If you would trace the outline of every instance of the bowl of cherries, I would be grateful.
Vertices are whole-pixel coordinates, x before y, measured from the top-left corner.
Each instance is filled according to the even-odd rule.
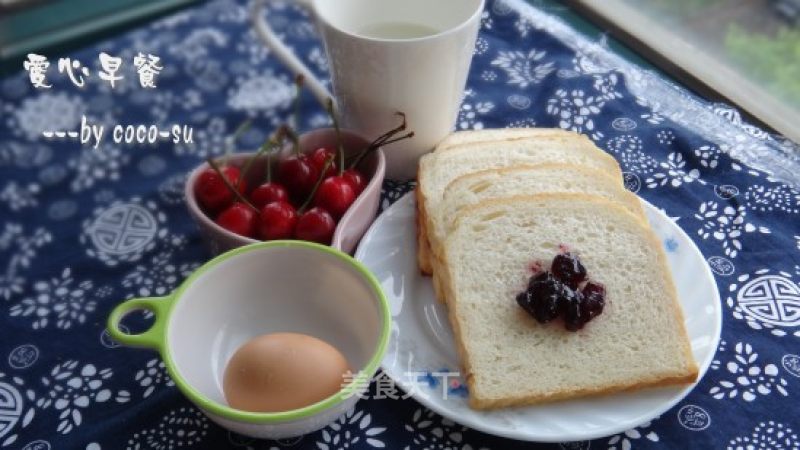
[[[291,239],[310,241],[334,247],[350,254],[376,216],[385,169],[385,158],[382,146],[413,136],[412,132],[396,138],[406,127],[405,117],[401,112],[402,124],[371,141],[355,132],[339,128],[331,102],[327,108],[334,122],[334,128],[317,129],[297,136],[287,125],[279,128],[257,152],[235,153],[204,163],[193,170],[185,182],[185,196],[190,214],[203,232],[214,254],[261,241]]]

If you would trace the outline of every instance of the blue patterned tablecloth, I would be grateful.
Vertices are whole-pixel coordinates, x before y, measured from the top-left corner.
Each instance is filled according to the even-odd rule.
[[[515,442],[469,430],[431,412],[412,400],[370,400],[360,402],[352,413],[320,432],[285,442],[254,441],[232,435],[212,424],[176,391],[156,353],[118,347],[102,330],[110,308],[128,297],[166,294],[209,256],[183,205],[182,185],[186,171],[205,158],[223,152],[225,139],[244,118],[255,118],[255,127],[242,137],[242,146],[255,146],[291,114],[292,78],[257,40],[248,23],[246,5],[236,1],[214,0],[70,55],[95,70],[99,51],[124,58],[123,79],[113,91],[94,74],[84,89],[77,89],[52,65],[48,74],[53,89],[34,89],[23,70],[0,81],[0,448],[26,449],[313,448],[506,449],[510,448],[641,449],[689,448],[800,449],[800,205],[798,147],[743,122],[735,108],[705,102],[654,74],[629,64],[600,42],[586,39],[546,12],[515,0],[489,0],[457,128],[462,129],[501,127],[561,127],[585,133],[622,163],[628,187],[667,212],[699,245],[716,276],[723,303],[724,327],[721,346],[707,375],[686,399],[659,418],[618,435],[590,442],[550,445]],[[45,141],[41,131],[76,129],[83,114],[96,124],[187,124],[194,127],[195,145],[115,146],[108,139],[96,150],[68,141]],[[286,40],[319,75],[326,76],[327,64],[312,24],[296,6],[278,3],[268,17]],[[130,61],[139,51],[160,56],[164,68],[157,79],[157,89],[141,89]],[[304,99],[303,129],[327,124],[326,115],[308,94]],[[386,182],[384,207],[410,188],[407,184]]]

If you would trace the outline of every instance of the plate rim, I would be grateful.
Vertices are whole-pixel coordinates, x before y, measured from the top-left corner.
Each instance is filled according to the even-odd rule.
[[[393,377],[384,369],[385,365],[381,361],[381,370],[411,396],[418,403],[440,415],[466,427],[495,436],[529,442],[554,443],[594,440],[619,434],[661,416],[686,398],[700,383],[707,373],[719,346],[721,337],[723,317],[721,298],[718,285],[703,253],[685,230],[672,220],[664,211],[643,198],[636,195],[647,212],[653,212],[662,220],[667,222],[690,244],[689,251],[693,251],[702,258],[705,278],[711,281],[714,295],[709,303],[715,305],[716,314],[711,328],[715,335],[709,345],[713,349],[705,360],[700,363],[697,380],[683,389],[673,398],[649,411],[606,431],[567,436],[567,437],[537,436],[522,432],[517,428],[499,428],[495,425],[485,426],[479,421],[465,420],[455,412],[443,407],[438,403],[431,401],[412,387],[407,386],[404,380]],[[372,238],[394,208],[402,208],[405,201],[415,205],[416,200],[413,190],[405,194],[391,205],[382,211],[364,235],[354,255],[355,259],[363,262],[364,250],[361,244]],[[482,411],[472,410],[478,413]]]

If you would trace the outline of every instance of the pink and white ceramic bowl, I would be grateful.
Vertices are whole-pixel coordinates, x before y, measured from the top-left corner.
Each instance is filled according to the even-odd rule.
[[[385,175],[386,164],[383,150],[379,148],[364,159],[360,167],[369,181],[365,188],[338,223],[333,236],[331,246],[346,253],[352,254],[361,238],[375,219],[380,200],[381,188]],[[212,253],[216,255],[241,246],[256,243],[261,241],[233,233],[217,225],[212,218],[202,211],[195,196],[194,187],[201,172],[208,168],[208,163],[203,163],[194,169],[186,179],[184,190],[188,210],[204,235]],[[336,146],[336,136],[334,128],[324,128],[305,133],[299,136],[301,153],[310,153],[322,146]],[[348,156],[357,154],[371,142],[357,133],[346,130],[341,130],[342,140]],[[256,187],[266,176],[266,157],[261,157],[253,165],[246,178],[249,187]],[[230,154],[225,163],[242,167],[256,152]],[[291,146],[286,146],[278,156],[273,158],[273,163],[292,152]]]

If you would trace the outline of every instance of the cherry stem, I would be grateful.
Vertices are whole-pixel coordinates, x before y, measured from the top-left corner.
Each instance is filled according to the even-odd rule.
[[[375,139],[372,144],[373,145],[381,146],[390,138],[400,132],[405,130],[407,127],[406,117],[405,113],[401,112],[396,112],[396,115],[400,116],[402,120],[401,124],[393,129],[392,129]]]
[[[334,109],[334,105],[333,101],[330,97],[327,102],[327,109],[328,113],[332,119],[335,130],[337,139],[337,148],[339,160],[340,161],[339,168],[339,175],[342,175],[344,171],[345,160],[343,142],[342,143],[341,133],[336,113]]]
[[[259,151],[260,152],[266,148],[269,148],[269,151],[266,151],[266,172],[265,183],[271,183],[272,177],[272,155],[279,147],[280,142],[282,141],[285,133],[285,127],[282,126],[272,137],[272,138],[265,143]]]
[[[293,102],[293,124],[295,129],[300,129],[300,119],[301,93],[304,83],[304,77],[302,74],[298,74],[295,79],[295,83],[296,89],[295,96]]]
[[[285,126],[281,126],[267,141],[265,141],[253,157],[249,159],[243,168],[237,181],[237,188],[242,180],[244,180],[251,169],[254,163],[259,157],[265,153],[268,155],[267,168],[267,182],[270,182],[270,173],[271,169],[270,165],[269,156],[272,151],[278,144],[282,140],[285,133]]]
[[[271,151],[266,153],[266,177],[265,182],[269,184],[270,182],[271,184],[272,176],[272,155],[273,151]]]
[[[384,145],[388,145],[398,141],[410,138],[414,136],[414,132],[411,132],[399,138],[391,139],[398,133],[405,130],[407,126],[406,118],[405,114],[401,112],[396,112],[402,119],[402,123],[397,127],[385,133],[377,138],[362,151],[355,159],[350,166],[350,168],[356,168],[368,155]]]
[[[404,112],[399,111],[394,114],[400,117],[402,121],[400,125],[388,131],[374,140],[373,143],[381,142],[381,145],[389,138],[400,132],[405,130],[407,127],[407,123],[406,116]]]
[[[327,158],[318,178],[315,183],[314,187],[305,201],[297,210],[298,214],[302,214],[310,205],[318,189],[325,178],[325,174],[330,167],[334,160],[334,156],[332,155]]]
[[[300,156],[300,149],[299,138],[295,131],[291,127],[285,126],[284,134],[292,141],[293,147],[293,152],[296,156]]]
[[[351,166],[351,168],[356,168],[363,160],[367,156],[374,151],[383,146],[388,145],[404,140],[414,137],[415,133],[412,131],[400,137],[388,140],[386,140],[379,145],[370,148],[370,151],[362,154],[359,159],[355,160]]]
[[[233,150],[235,144],[242,135],[250,128],[252,124],[252,120],[248,119],[239,125],[232,135],[228,140],[225,151],[224,160],[224,165],[226,165],[229,158]],[[238,186],[238,179],[237,184]]]
[[[232,135],[229,139],[227,151],[232,152],[234,144],[238,141],[241,136],[251,128],[252,124],[252,120],[248,119],[239,125]]]
[[[382,145],[388,145],[404,140],[415,137],[415,132],[412,131],[400,137],[385,141]]]
[[[220,176],[223,182],[226,186],[234,195],[241,202],[255,211],[258,212],[258,209],[243,196],[230,182],[227,178],[222,172],[217,164],[213,159],[209,158],[207,162],[212,169]]]

